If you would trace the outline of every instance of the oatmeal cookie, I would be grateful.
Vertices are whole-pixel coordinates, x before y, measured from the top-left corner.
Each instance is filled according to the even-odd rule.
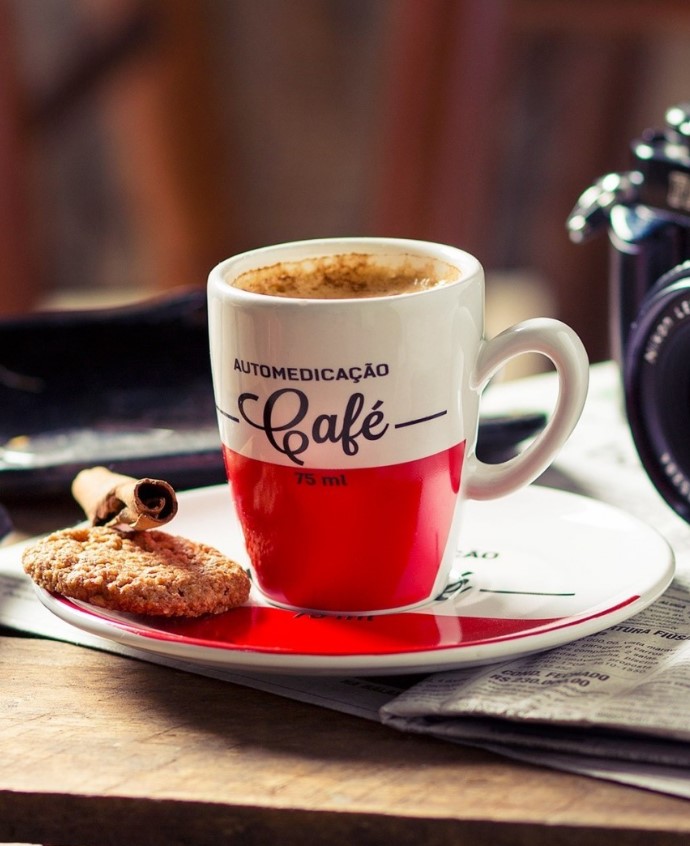
[[[244,603],[248,598],[250,586],[248,575],[239,565],[211,547],[157,530],[124,534],[107,527],[75,527],[55,532],[24,550],[22,561],[25,571],[46,590],[112,610],[147,615],[192,617],[221,613]]]

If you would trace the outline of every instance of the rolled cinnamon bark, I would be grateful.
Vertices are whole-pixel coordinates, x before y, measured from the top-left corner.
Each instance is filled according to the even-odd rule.
[[[114,473],[105,467],[95,467],[81,471],[72,482],[72,495],[82,508],[92,525],[103,525],[133,530],[143,530],[161,527],[175,516],[178,506],[175,491],[169,483],[161,480],[146,478],[139,479]]]

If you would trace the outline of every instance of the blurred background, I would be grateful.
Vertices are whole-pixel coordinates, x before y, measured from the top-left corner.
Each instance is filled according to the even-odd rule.
[[[334,235],[393,235],[445,241],[475,253],[487,268],[489,311],[495,329],[522,317],[550,313],[567,321],[580,333],[594,361],[608,357],[606,238],[578,247],[568,241],[564,221],[581,192],[600,174],[629,168],[628,145],[647,126],[661,125],[667,106],[690,99],[690,2],[684,0],[155,0],[0,0],[0,317],[46,308],[115,304],[189,286],[204,286],[210,267],[234,252],[283,240]]]

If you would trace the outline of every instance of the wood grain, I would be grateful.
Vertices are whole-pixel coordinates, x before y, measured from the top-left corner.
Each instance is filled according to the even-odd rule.
[[[690,832],[690,816],[683,800],[504,760],[486,752],[402,734],[370,722],[233,685],[66,644],[29,638],[1,637],[0,642],[0,840],[84,844],[231,844],[328,842],[334,844],[452,844],[462,843],[589,844],[682,843]]]

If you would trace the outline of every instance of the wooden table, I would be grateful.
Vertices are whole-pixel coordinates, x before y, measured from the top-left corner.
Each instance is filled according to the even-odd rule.
[[[396,732],[379,724],[207,678],[62,643],[4,633],[0,638],[0,841],[63,844],[132,844],[136,846],[293,844],[437,846],[448,844],[572,844],[576,846],[687,843],[690,836],[690,805],[684,800],[510,761],[486,752]]]

